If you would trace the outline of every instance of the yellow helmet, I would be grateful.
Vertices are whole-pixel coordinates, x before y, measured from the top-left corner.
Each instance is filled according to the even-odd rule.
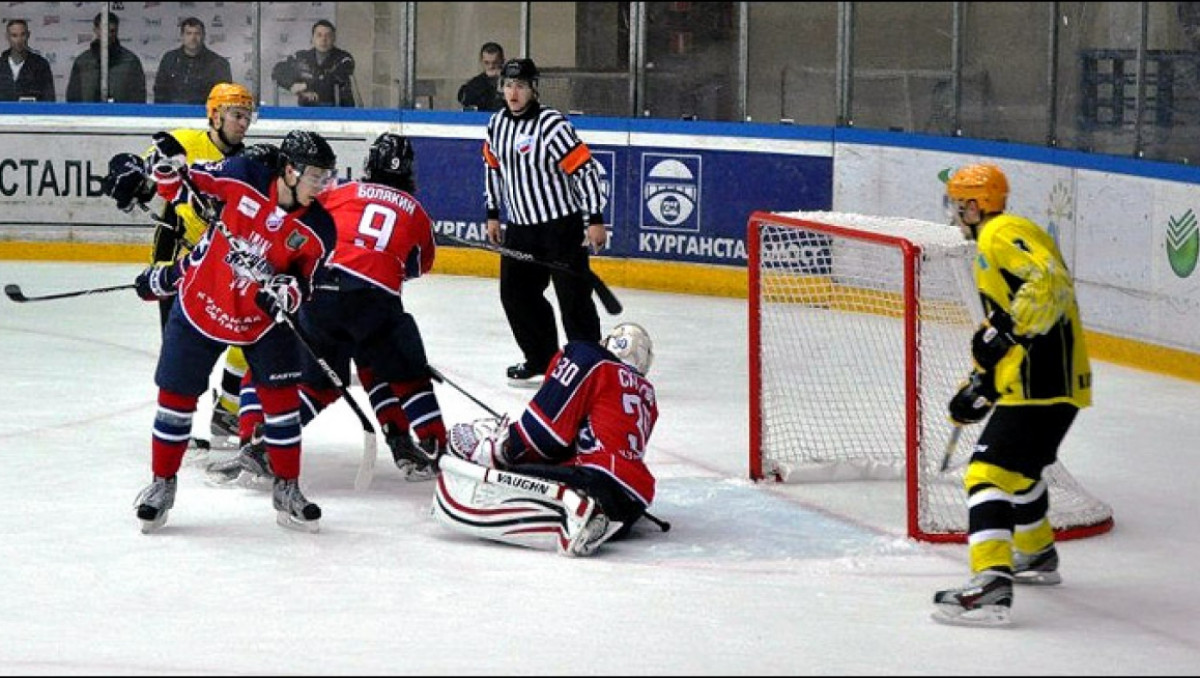
[[[987,214],[1004,212],[1009,188],[1006,176],[998,167],[988,164],[976,164],[960,168],[951,176],[946,186],[947,195],[953,200],[958,201],[975,200],[981,212]]]
[[[224,107],[232,106],[245,108],[253,112],[255,107],[254,99],[249,90],[241,85],[233,83],[218,83],[211,90],[207,98],[206,107],[208,118],[211,122],[214,116]]]

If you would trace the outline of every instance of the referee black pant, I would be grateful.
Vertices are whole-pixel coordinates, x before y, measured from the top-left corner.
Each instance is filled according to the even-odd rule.
[[[544,372],[560,345],[553,307],[544,294],[549,284],[553,284],[567,341],[577,340],[598,342],[601,338],[599,318],[592,296],[592,284],[586,275],[590,269],[588,250],[583,244],[585,225],[583,214],[575,214],[546,223],[533,225],[509,224],[505,231],[504,243],[506,247],[530,254],[540,261],[565,264],[578,275],[503,256],[500,268],[500,294],[503,307],[515,340],[523,353],[526,366],[536,373]]]

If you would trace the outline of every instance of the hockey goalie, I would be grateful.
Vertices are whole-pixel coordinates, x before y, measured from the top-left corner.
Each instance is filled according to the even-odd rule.
[[[652,341],[644,328],[634,323],[620,323],[601,342],[571,341],[553,358],[541,387],[515,422],[506,417],[456,424],[450,429],[449,454],[441,459],[431,511],[436,520],[452,530],[490,540],[556,551],[565,556],[590,556],[607,541],[624,537],[653,501],[656,481],[644,461],[646,446],[658,416],[656,393],[646,376],[653,358]]]

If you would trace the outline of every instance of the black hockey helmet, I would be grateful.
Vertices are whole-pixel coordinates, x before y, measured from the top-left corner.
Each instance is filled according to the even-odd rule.
[[[317,133],[308,131],[294,130],[286,135],[281,144],[279,150],[280,170],[289,163],[302,170],[304,167],[311,166],[323,169],[335,170],[337,165],[336,155],[331,147],[323,137]]]
[[[415,157],[412,145],[407,136],[386,132],[379,135],[370,147],[363,167],[365,180],[390,186],[409,193],[414,193],[416,189],[414,166]]]
[[[539,76],[539,71],[536,65],[532,59],[524,58],[514,58],[507,61],[504,65],[501,72],[501,80],[517,79],[526,81],[534,88],[536,88]]]

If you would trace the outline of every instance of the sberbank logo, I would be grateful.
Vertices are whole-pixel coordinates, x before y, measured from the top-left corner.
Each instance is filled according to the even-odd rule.
[[[1168,260],[1173,271],[1179,278],[1185,278],[1191,275],[1195,270],[1200,252],[1200,232],[1197,227],[1197,217],[1192,209],[1188,209],[1184,214],[1178,217],[1170,217],[1167,225],[1166,236],[1166,245]]]

